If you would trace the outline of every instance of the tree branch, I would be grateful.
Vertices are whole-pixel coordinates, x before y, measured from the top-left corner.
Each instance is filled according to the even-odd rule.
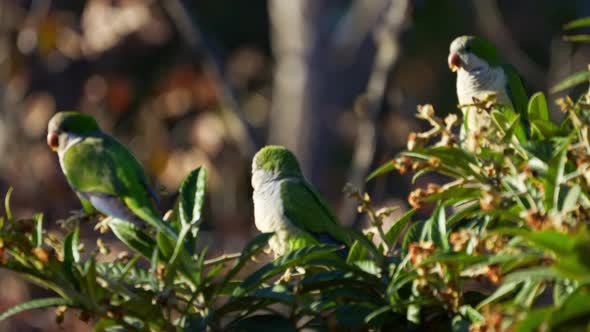
[[[360,107],[361,112],[359,120],[358,135],[351,168],[349,174],[349,182],[363,193],[365,185],[365,178],[373,161],[377,143],[377,132],[376,123],[382,108],[389,74],[399,59],[400,47],[399,38],[405,26],[410,8],[409,0],[391,0],[381,23],[374,32],[374,37],[377,48],[377,54],[366,91],[366,107]],[[351,225],[355,219],[356,213],[354,201],[344,198],[342,208],[340,212],[341,221],[347,225]]]
[[[178,0],[163,0],[162,5],[166,12],[174,23],[183,40],[193,52],[197,52],[201,51],[204,55],[203,64],[206,75],[210,77],[215,83],[221,103],[224,109],[228,111],[231,116],[237,120],[238,126],[232,125],[227,125],[230,134],[237,145],[244,159],[250,159],[258,148],[253,137],[252,131],[240,109],[239,105],[232,89],[223,77],[223,67],[219,59],[214,56],[212,51],[206,47],[200,31],[196,22],[196,18],[190,16],[186,1]]]
[[[479,27],[489,39],[501,49],[509,63],[513,64],[519,71],[525,80],[527,85],[537,90],[545,89],[547,75],[546,71],[528,57],[518,45],[513,36],[504,23],[499,9],[495,0],[479,0],[472,2],[477,17],[475,21]]]

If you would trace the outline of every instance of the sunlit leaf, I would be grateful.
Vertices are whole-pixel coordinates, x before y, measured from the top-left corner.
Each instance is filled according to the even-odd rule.
[[[369,181],[379,176],[397,169],[397,167],[393,160],[391,160],[384,164],[374,171],[367,177],[366,181]]]
[[[568,212],[574,209],[576,206],[581,195],[581,188],[580,186],[576,184],[570,188],[565,197],[561,208],[562,213]]]
[[[109,218],[108,223],[109,226],[117,238],[129,247],[147,258],[151,258],[154,248],[157,248],[156,243],[152,238],[140,229],[131,223],[120,219],[113,218]]]
[[[494,293],[478,304],[476,308],[479,309],[491,303],[493,303],[499,300],[516,291],[522,283],[520,282],[504,282],[501,286],[496,289]]]
[[[585,27],[589,27],[590,25],[590,17],[586,17],[574,20],[567,23],[563,26],[563,29],[567,30]]]
[[[590,71],[586,70],[585,71],[581,71],[574,74],[566,78],[556,85],[551,89],[551,93],[556,93],[565,90],[582,83],[587,83],[590,79]]]
[[[542,92],[539,92],[530,97],[528,105],[528,114],[529,120],[549,120],[549,111],[547,103],[545,96]]]
[[[406,227],[406,226],[411,220],[411,218],[414,214],[416,210],[415,209],[411,209],[398,219],[394,223],[390,228],[385,234],[385,240],[389,247],[394,245],[398,240],[402,232]]]
[[[13,189],[14,188],[10,187],[7,192],[5,196],[4,204],[5,206],[6,219],[9,221],[13,220],[13,218],[12,211],[10,205],[10,201],[13,190]]]
[[[430,229],[429,231],[431,240],[435,243],[437,247],[445,251],[449,250],[449,245],[447,236],[446,225],[446,216],[444,206],[439,203],[433,212],[433,213],[428,223],[430,224]]]
[[[517,323],[514,329],[514,332],[536,332],[543,322],[547,320],[550,316],[553,308],[542,308],[544,309],[539,309],[528,311],[525,318]]]
[[[35,309],[41,309],[49,307],[65,305],[68,306],[74,306],[75,302],[71,299],[57,298],[45,298],[41,299],[37,299],[22,303],[11,308],[7,310],[0,315],[0,322],[14,315],[24,311]]]
[[[590,35],[586,34],[579,34],[575,35],[567,35],[563,37],[565,41],[574,42],[590,42]]]
[[[577,290],[568,297],[563,303],[551,316],[551,327],[556,329],[565,324],[572,321],[583,318],[583,320],[577,324],[587,328],[588,324],[588,318],[590,315],[590,301],[587,300],[590,298],[590,289],[587,287],[582,287]]]
[[[33,243],[34,243],[36,247],[41,247],[43,243],[43,213],[38,213],[33,216],[33,218],[35,221],[36,225],[34,235]]]

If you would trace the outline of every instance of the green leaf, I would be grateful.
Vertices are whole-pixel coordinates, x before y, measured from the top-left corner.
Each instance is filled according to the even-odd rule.
[[[379,176],[397,169],[397,167],[394,161],[395,160],[391,160],[386,163],[374,171],[367,177],[366,181],[369,181]]]
[[[460,315],[456,315],[452,320],[451,332],[469,332],[471,324],[471,323],[472,322],[465,318]]]
[[[478,304],[476,308],[479,309],[491,303],[495,302],[513,292],[517,290],[517,289],[521,284],[521,282],[504,282],[501,286],[496,289],[494,293]]]
[[[546,230],[542,231],[532,232],[527,232],[522,234],[526,239],[534,243],[538,247],[546,250],[550,250],[559,255],[566,255],[572,252],[575,244],[573,238],[567,234],[552,230]]]
[[[571,211],[576,208],[577,204],[578,201],[581,196],[581,188],[580,186],[576,184],[570,188],[566,196],[560,209],[562,213],[566,213]]]
[[[590,78],[590,71],[586,70],[585,71],[581,71],[574,74],[566,78],[556,85],[551,89],[551,93],[556,93],[565,90],[582,83],[587,83]]]
[[[468,201],[478,200],[481,196],[481,188],[467,188],[460,186],[456,186],[451,188],[450,188],[428,196],[423,200],[426,202],[435,202],[441,200],[443,201],[443,205],[447,206],[465,202]]]
[[[96,260],[92,256],[86,263],[86,267],[83,275],[84,277],[83,281],[83,285],[85,289],[85,293],[88,297],[92,305],[96,305],[97,301],[97,283],[96,279],[97,275],[96,266]],[[136,260],[131,261],[137,261]]]
[[[75,306],[75,302],[69,299],[53,297],[54,298],[49,298],[37,299],[22,303],[11,308],[4,312],[0,316],[0,322],[14,315],[24,311],[35,309],[40,309],[49,307],[65,305],[68,306]]]
[[[447,223],[451,227],[463,220],[467,219],[472,217],[480,211],[480,205],[478,201],[474,203],[462,205],[457,209],[453,209],[457,211],[457,212],[448,218]]]
[[[528,104],[528,114],[529,120],[542,120],[549,121],[549,111],[546,98],[542,92],[538,92],[531,97]]]
[[[78,243],[79,231],[79,227],[77,227],[65,237],[63,243],[63,258],[64,256],[63,266],[62,266],[65,273],[71,283],[77,283],[74,273],[74,263],[79,261],[79,253],[78,249],[79,241]]]
[[[549,162],[549,168],[546,176],[544,180],[544,194],[545,192],[544,203],[545,211],[549,211],[558,205],[559,196],[561,187],[560,185],[563,177],[567,160],[567,145],[566,145],[559,150],[558,150],[554,156]]]
[[[584,325],[588,324],[588,317],[590,317],[590,300],[590,289],[583,287],[585,288],[580,288],[573,293],[565,300],[560,308],[555,311],[550,320],[552,328],[556,328],[560,325],[576,319],[583,318],[586,323]]]
[[[430,224],[431,222],[430,234],[431,240],[435,243],[437,247],[447,252],[450,248],[448,241],[447,233],[446,228],[446,216],[445,211],[443,205],[439,203],[435,209],[431,218]]]
[[[424,231],[425,229],[426,222],[424,221],[420,221],[413,224],[412,224],[406,233],[404,237],[403,244],[402,248],[403,246],[404,251],[407,251],[408,244],[410,243],[419,242],[425,239],[426,235]]]
[[[583,17],[585,18],[580,18],[569,22],[563,26],[563,30],[568,30],[585,27],[589,27],[590,25],[590,17]]]
[[[483,180],[482,176],[475,171],[471,166],[473,164],[477,164],[477,160],[474,156],[459,148],[453,147],[431,147],[433,148],[416,149],[415,151],[407,152],[403,152],[402,155],[419,160],[427,161],[432,157],[438,157],[441,161],[441,165],[437,170],[439,173],[454,177],[464,177],[470,175]]]
[[[288,304],[293,304],[295,300],[295,295],[291,293],[291,291],[286,285],[278,284],[272,286],[259,289],[256,290],[250,294],[250,297],[257,299],[262,299],[275,301]]]
[[[202,210],[204,202],[207,174],[205,167],[199,167],[191,172],[184,180],[179,189],[178,206],[178,212],[182,225],[197,225],[201,220]]]
[[[521,321],[517,323],[513,331],[516,332],[537,332],[542,323],[546,321],[550,317],[552,312],[552,308],[545,308],[541,309],[537,309],[528,311],[525,318]]]
[[[417,171],[412,177],[411,182],[412,184],[416,184],[416,182],[420,177],[433,171],[432,169],[428,168],[424,168],[424,169]]]
[[[234,265],[226,275],[224,279],[218,284],[217,289],[219,291],[223,290],[230,281],[237,275],[247,262],[251,261],[251,258],[263,250],[274,233],[262,233],[257,236],[247,244],[243,251],[241,256],[234,264]]]
[[[110,330],[110,328],[118,327],[122,329],[123,331],[123,327],[121,326],[114,320],[106,318],[102,318],[104,319],[101,319],[93,325],[92,330],[92,332],[106,332]]]
[[[109,226],[117,238],[129,247],[147,258],[151,258],[153,252],[156,247],[156,242],[148,235],[140,229],[131,223],[124,220],[113,218],[109,218],[108,223]]]
[[[381,269],[374,261],[370,260],[361,260],[363,261],[358,261],[354,262],[354,265],[358,267],[359,269],[375,276],[380,277],[381,271]]]
[[[488,258],[484,256],[471,255],[463,252],[445,252],[443,253],[437,253],[429,257],[423,261],[421,265],[430,264],[436,262],[444,263],[465,264],[470,265],[485,262]]]
[[[36,223],[33,242],[36,248],[37,247],[41,247],[43,243],[43,213],[38,213],[33,216],[33,218]]]
[[[539,281],[528,280],[524,282],[524,283],[518,294],[514,297],[514,303],[522,307],[529,309],[533,304],[536,298],[541,294],[541,290],[543,286],[543,283]]]
[[[410,221],[416,210],[412,209],[408,211],[396,221],[394,223],[386,233],[385,236],[385,240],[388,246],[391,247],[397,242],[402,232]]]
[[[72,257],[74,262],[78,263],[80,261],[79,242],[79,227],[76,227],[73,232],[72,236],[71,247],[71,251]]]
[[[557,280],[554,285],[553,290],[553,303],[558,306],[560,306],[563,302],[571,293],[572,292],[571,288],[571,283],[569,280],[565,279],[566,280]]]
[[[538,139],[543,139],[553,137],[559,134],[561,130],[558,126],[549,120],[548,121],[540,120],[536,120],[530,122],[532,132],[536,135],[535,138]]]
[[[517,113],[511,108],[498,105],[496,109],[492,110],[491,115],[492,119],[499,130],[504,136],[504,141],[505,143],[510,140],[513,135],[517,138],[519,142],[526,142],[526,132],[520,119],[520,114]]]
[[[552,281],[556,279],[557,275],[555,271],[547,267],[539,266],[529,268],[520,270],[511,273],[506,276],[504,280],[505,283],[516,283],[530,281]]]
[[[13,189],[14,188],[10,187],[7,192],[5,196],[5,200],[4,201],[6,217],[8,221],[14,220],[13,219],[13,217],[12,212],[10,206],[10,201],[13,190]]]
[[[372,321],[377,320],[377,318],[385,314],[389,314],[393,312],[391,307],[390,305],[386,305],[373,311],[365,317],[365,322],[369,323],[370,325]]]
[[[478,311],[471,306],[469,305],[464,305],[460,307],[459,308],[459,313],[464,317],[468,318],[471,322],[476,323],[481,322],[485,319],[484,318]]]
[[[159,256],[159,252],[158,248],[154,245],[152,253],[150,257],[150,267],[149,272],[151,288],[156,291],[159,290],[159,286],[158,288],[159,283],[156,274],[158,268]]]
[[[247,292],[253,289],[270,278],[283,272],[290,268],[301,265],[306,261],[328,255],[328,256],[339,249],[337,247],[328,245],[311,245],[292,251],[284,255],[265,265],[247,277],[239,288],[234,292],[233,296],[238,296]]]
[[[366,259],[367,256],[369,251],[360,241],[356,240],[357,241],[354,241],[350,249],[346,260],[348,262],[347,263],[351,264],[357,261]]]
[[[570,42],[590,42],[590,35],[586,34],[579,34],[575,35],[567,35],[563,37],[564,40]]]

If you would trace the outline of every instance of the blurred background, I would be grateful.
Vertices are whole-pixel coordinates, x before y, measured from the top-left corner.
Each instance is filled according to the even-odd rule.
[[[178,185],[189,171],[202,164],[210,170],[202,244],[209,247],[211,255],[239,251],[256,232],[253,221],[250,179],[251,158],[257,149],[267,144],[284,144],[296,153],[309,180],[327,197],[343,223],[363,228],[364,222],[355,212],[355,202],[347,198],[341,189],[349,182],[370,193],[377,205],[397,205],[407,210],[406,197],[412,186],[410,177],[391,174],[364,185],[365,176],[406,146],[408,134],[425,126],[414,117],[417,104],[433,103],[438,115],[456,111],[455,78],[447,66],[448,46],[454,37],[465,34],[481,35],[497,45],[506,62],[513,64],[522,75],[530,92],[545,91],[556,82],[590,63],[590,48],[563,42],[562,24],[590,14],[589,0],[477,0],[252,0],[248,1],[114,0],[62,1],[54,0],[0,0],[0,193],[14,186],[13,212],[21,218],[43,211],[48,226],[81,207],[61,173],[57,157],[45,144],[47,122],[56,111],[78,110],[95,116],[102,128],[128,146],[144,164],[161,196],[162,212],[171,207]],[[24,313],[0,325],[0,331],[87,331],[89,326],[70,316],[61,328],[55,322],[54,311]],[[0,311],[41,293],[13,275],[0,271]],[[91,229],[84,234],[90,242],[97,236]]]

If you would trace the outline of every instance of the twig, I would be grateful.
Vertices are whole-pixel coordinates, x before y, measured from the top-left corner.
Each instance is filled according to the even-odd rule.
[[[352,184],[362,192],[365,186],[365,177],[373,161],[377,143],[377,134],[376,123],[383,104],[388,76],[398,59],[400,51],[399,38],[404,27],[410,9],[409,0],[391,0],[388,7],[381,25],[377,27],[374,33],[375,42],[377,47],[377,53],[374,66],[368,82],[366,97],[366,107],[362,115],[358,129],[358,138],[353,157],[353,162],[349,173],[348,182]],[[355,201],[344,199],[344,203],[340,213],[341,221],[346,225],[351,225],[355,218]]]
[[[233,260],[240,258],[242,254],[240,253],[235,253],[231,254],[225,254],[218,257],[207,260],[204,262],[204,266],[209,266],[218,264]]]
[[[283,145],[292,150],[298,158],[304,174],[311,175],[311,150],[309,146],[311,141],[312,125],[308,88],[311,83],[311,72],[310,61],[313,51],[313,37],[317,16],[312,15],[313,0],[286,1],[282,0],[268,0],[268,7],[271,29],[271,42],[273,54],[276,62],[273,75],[272,102],[269,123],[269,142]]]
[[[205,47],[201,32],[199,29],[195,18],[190,16],[185,0],[163,0],[162,6],[175,24],[178,31],[187,45],[195,52],[202,51],[204,56],[203,62],[205,73],[214,81],[218,91],[219,97],[224,108],[236,119],[240,126],[227,125],[228,129],[238,147],[244,159],[250,159],[257,148],[251,129],[241,111],[232,89],[224,79],[222,73],[223,72],[220,60],[215,57],[210,50]]]
[[[499,9],[495,0],[479,0],[473,2],[474,10],[477,17],[475,21],[486,36],[504,52],[507,58],[521,73],[526,80],[527,84],[537,90],[545,88],[547,73],[537,64],[524,53],[512,36],[513,35],[507,28],[502,19]]]

